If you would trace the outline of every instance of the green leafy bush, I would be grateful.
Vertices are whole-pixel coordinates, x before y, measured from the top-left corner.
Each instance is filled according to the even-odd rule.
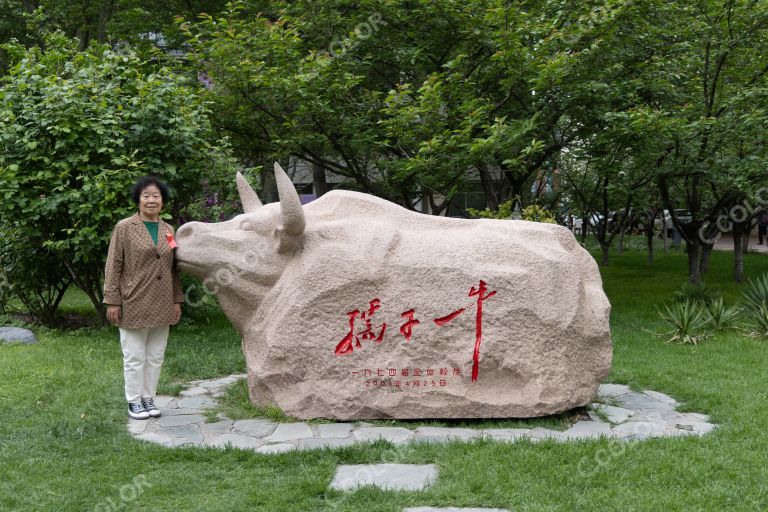
[[[488,208],[484,210],[479,210],[472,208],[468,208],[467,211],[472,218],[510,219],[513,215],[514,207],[519,198],[515,197],[500,204],[497,210],[493,211]],[[522,209],[521,214],[521,219],[523,220],[546,223],[557,223],[553,213],[545,208],[537,204],[532,204]]]
[[[188,204],[198,201],[203,177],[218,194],[217,199],[227,204],[225,183],[234,191],[234,166],[224,141],[218,141],[207,116],[208,110],[200,95],[177,72],[142,60],[130,50],[114,51],[98,44],[81,53],[76,42],[59,33],[47,36],[44,48],[27,48],[15,43],[4,45],[14,63],[0,82],[0,231],[13,237],[2,240],[28,256],[35,272],[25,271],[25,262],[16,258],[7,274],[16,296],[26,303],[30,301],[20,294],[32,293],[31,299],[39,301],[39,292],[47,293],[46,317],[52,318],[51,308],[57,305],[62,279],[70,280],[87,294],[97,311],[103,312],[102,297],[103,268],[112,229],[117,221],[136,212],[129,197],[130,187],[139,175],[157,174],[173,188],[172,201],[165,210],[165,219],[179,218]]]
[[[714,293],[703,284],[693,284],[685,282],[673,295],[673,300],[678,303],[691,302],[696,302],[704,306],[709,307],[716,298]]]
[[[670,305],[665,305],[664,308],[658,311],[660,318],[672,327],[670,330],[660,334],[667,337],[667,342],[672,343],[692,344],[696,345],[707,336],[700,331],[710,323],[705,309],[698,301],[688,300],[684,302],[677,302]]]

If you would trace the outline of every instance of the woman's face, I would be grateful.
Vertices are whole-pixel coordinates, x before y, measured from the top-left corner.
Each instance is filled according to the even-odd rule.
[[[158,216],[163,205],[161,191],[154,185],[150,185],[142,190],[139,200],[139,210],[143,216],[152,218]]]

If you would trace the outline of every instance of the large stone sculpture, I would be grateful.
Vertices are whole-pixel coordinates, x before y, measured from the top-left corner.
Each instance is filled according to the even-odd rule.
[[[203,279],[243,338],[251,401],[279,406],[286,414],[303,419],[532,417],[556,413],[590,403],[611,365],[611,344],[608,320],[610,309],[595,262],[567,229],[554,225],[522,221],[442,218],[413,212],[376,197],[348,191],[333,191],[303,207],[290,180],[276,163],[275,170],[280,202],[263,206],[240,174],[237,179],[245,214],[217,224],[187,223],[177,231],[180,268]]]

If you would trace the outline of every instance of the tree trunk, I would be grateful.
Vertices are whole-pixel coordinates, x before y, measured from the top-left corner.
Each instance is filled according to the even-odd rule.
[[[751,234],[753,227],[750,223],[744,227],[744,232],[742,238],[742,242],[743,244],[742,249],[743,253],[749,253],[749,246],[751,239]]]
[[[701,247],[700,266],[699,266],[701,274],[706,274],[709,269],[710,256],[713,249],[713,244],[708,244],[704,243]]]
[[[624,240],[626,229],[625,227],[622,227],[620,233],[617,251],[617,254],[622,254],[624,249]]]
[[[582,218],[581,231],[581,244],[584,245],[586,244],[586,240],[588,227],[588,217],[584,217]]]
[[[261,189],[259,192],[259,196],[264,204],[266,204],[279,201],[279,197],[277,193],[277,187],[274,173],[270,172],[261,172]],[[267,169],[267,166],[263,167]]]
[[[688,263],[689,283],[696,285],[701,284],[700,261],[701,246],[698,238],[693,238],[693,240],[686,243],[686,250],[688,258]]]
[[[601,245],[601,261],[600,265],[603,266],[607,266],[609,263],[609,253],[610,247]]]
[[[664,252],[666,255],[669,251],[668,228],[666,218],[662,212],[662,232],[663,246]]]
[[[654,261],[654,235],[652,225],[650,230],[646,230],[646,236],[647,248],[648,252],[647,259],[649,265],[652,265]]]
[[[481,163],[478,168],[480,179],[485,195],[487,208],[493,211],[497,211],[500,203],[499,195],[497,192],[498,186],[490,175],[486,165]]]
[[[317,164],[312,164],[313,180],[313,185],[315,194],[317,198],[321,197],[323,195],[328,192],[328,187],[326,179],[325,169]]]
[[[743,282],[743,252],[744,244],[743,240],[744,224],[742,223],[733,223],[733,277],[735,282]]]

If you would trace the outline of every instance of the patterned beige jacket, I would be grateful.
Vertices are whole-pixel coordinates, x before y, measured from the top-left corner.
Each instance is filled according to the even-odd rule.
[[[174,303],[184,303],[184,298],[181,283],[175,260],[175,250],[168,246],[167,233],[174,234],[173,227],[160,220],[158,227],[158,243],[156,247],[148,230],[137,213],[131,217],[121,220],[113,230],[106,263],[103,302],[109,305],[122,305],[121,319],[116,325],[125,328],[134,329],[170,325],[174,318]]]

